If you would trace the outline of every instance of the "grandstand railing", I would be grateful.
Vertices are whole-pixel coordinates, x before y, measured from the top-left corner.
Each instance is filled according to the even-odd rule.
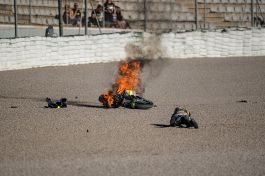
[[[172,31],[195,30],[220,29],[232,27],[264,27],[265,5],[264,0],[184,0],[186,1],[178,0],[118,0],[113,3],[121,7],[124,18],[130,23],[133,29],[140,29],[145,31],[166,32]],[[87,35],[87,24],[81,27],[73,27],[59,22],[61,18],[55,18],[57,15],[62,16],[64,4],[68,4],[72,7],[75,2],[79,3],[82,11],[89,15],[93,9],[97,4],[103,4],[105,0],[0,0],[0,24],[5,24],[14,25],[14,37],[23,37],[18,35],[19,26],[24,25],[53,26],[60,27],[59,36],[63,36],[64,27],[73,28],[80,31],[80,28],[84,28],[84,33],[81,35]],[[58,14],[61,9],[61,15]]]

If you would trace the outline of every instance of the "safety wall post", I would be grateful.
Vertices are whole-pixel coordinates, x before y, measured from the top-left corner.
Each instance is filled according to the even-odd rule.
[[[195,0],[195,20],[196,30],[198,30],[198,0]]]
[[[173,30],[173,18],[172,17],[174,12],[173,11],[174,4],[174,0],[171,0],[170,3],[170,21],[171,25],[170,23],[171,29],[172,32]],[[172,1],[173,1],[173,2],[172,3]]]
[[[103,22],[103,29],[105,26],[105,11],[104,0],[102,0],[103,14],[103,20],[102,18]]]
[[[258,1],[260,0],[256,0],[256,6],[255,11],[256,9],[256,16],[255,14],[256,20],[256,24],[255,22],[254,20],[255,26],[258,26],[258,22],[259,24],[258,19],[258,14],[259,2]],[[254,10],[253,9],[253,11],[254,11]]]
[[[144,0],[144,30],[146,33],[147,29],[147,18],[148,20],[147,11],[147,0]]]
[[[59,19],[59,36],[62,37],[63,35],[63,25],[62,21],[63,23],[62,14],[62,0],[58,0],[58,5]]]
[[[32,24],[32,0],[29,0],[29,16],[30,24]]]
[[[14,0],[14,16],[15,30],[15,38],[19,37],[18,36],[17,33],[18,35],[17,30],[17,2],[18,1]]]
[[[88,33],[88,11],[87,4],[87,0],[85,0],[85,35],[89,34]],[[81,19],[81,21],[82,21],[82,20]]]
[[[254,0],[251,0],[251,26],[254,27]]]
[[[204,31],[206,28],[206,0],[204,0]]]

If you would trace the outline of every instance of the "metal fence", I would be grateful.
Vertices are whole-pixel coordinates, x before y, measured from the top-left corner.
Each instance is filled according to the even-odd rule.
[[[240,27],[264,27],[264,16],[265,8],[264,3],[260,0],[208,0],[210,1],[204,0],[196,0],[196,9],[203,8],[203,27],[199,26],[204,29],[215,28]],[[221,2],[227,2],[222,4]],[[198,16],[198,13],[195,14]]]
[[[124,0],[114,1],[116,5],[121,7],[123,16],[127,22],[131,24],[132,29],[138,29],[146,31],[164,32],[173,31],[194,30],[221,29],[231,27],[264,27],[265,2],[261,0],[190,0],[186,1],[178,0],[166,0],[162,2],[150,0],[126,1]],[[104,7],[105,0],[21,0],[0,0],[0,23],[14,25],[14,37],[20,37],[31,36],[27,33],[21,34],[20,31],[22,25],[32,25],[37,28],[45,27],[45,29],[49,26],[55,27],[59,36],[72,35],[86,35],[91,34],[92,29],[98,33],[104,33],[104,31],[108,26],[105,25],[104,12],[103,15],[103,24],[94,26],[91,29],[89,18],[91,14],[96,8],[99,3]],[[83,25],[76,26],[66,24],[63,18],[64,11],[67,4],[73,6],[75,2],[80,4],[79,8],[81,12]],[[68,32],[70,30],[79,32]]]

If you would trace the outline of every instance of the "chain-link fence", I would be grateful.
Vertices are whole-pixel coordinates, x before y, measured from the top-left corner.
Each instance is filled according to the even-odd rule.
[[[232,27],[264,27],[265,6],[265,2],[261,0],[166,0],[128,0],[108,1],[107,5],[105,0],[0,0],[0,22],[1,38],[13,37],[42,36],[54,30],[53,36],[80,35],[85,35],[95,33],[113,32],[118,28],[123,29],[134,29],[148,31],[161,32],[194,30],[209,29],[220,29]],[[107,6],[112,3],[115,5],[111,8]]]

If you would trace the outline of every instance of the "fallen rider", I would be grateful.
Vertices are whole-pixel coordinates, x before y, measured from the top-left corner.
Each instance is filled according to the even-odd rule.
[[[196,130],[198,127],[198,125],[196,121],[191,117],[191,113],[184,108],[178,107],[177,108],[176,106],[175,111],[172,115],[170,121],[170,126],[173,127],[187,128],[194,127]]]

